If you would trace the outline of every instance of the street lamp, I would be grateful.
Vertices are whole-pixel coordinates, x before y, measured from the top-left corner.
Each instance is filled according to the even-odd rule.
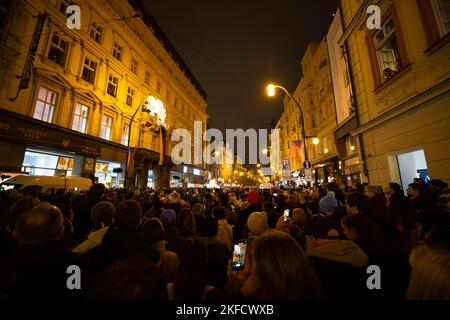
[[[283,86],[270,83],[267,87],[267,95],[270,97],[274,97],[276,92],[276,89],[280,89],[284,91],[289,97],[291,99],[292,99],[300,111],[301,121],[301,126],[302,136],[304,140],[304,150],[305,160],[309,160],[307,154],[307,145],[306,140],[311,137],[306,137],[305,133],[304,116],[303,111],[300,105],[297,101]],[[313,142],[316,146],[319,142],[319,139],[314,137]]]
[[[150,95],[141,101],[132,116],[130,122],[128,136],[127,144],[128,150],[128,156],[125,168],[125,176],[124,187],[127,188],[128,176],[128,164],[131,152],[130,143],[132,128],[132,124],[137,113],[141,109],[142,112],[148,112],[153,115],[153,114],[157,114],[158,118],[158,123],[163,126],[166,116],[165,110],[161,100],[157,99]]]

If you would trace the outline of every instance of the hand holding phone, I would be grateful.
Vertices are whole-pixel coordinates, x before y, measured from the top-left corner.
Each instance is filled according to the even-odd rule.
[[[232,266],[232,270],[235,271],[244,269],[245,265],[245,260],[247,251],[248,241],[249,240],[244,239],[242,240],[237,240],[233,241],[233,247]]]
[[[288,221],[290,210],[291,209],[285,209],[284,212],[283,216],[284,218],[284,222],[287,223]]]

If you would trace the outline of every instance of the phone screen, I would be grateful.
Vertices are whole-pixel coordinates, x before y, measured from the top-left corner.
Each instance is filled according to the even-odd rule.
[[[289,217],[289,213],[290,211],[289,209],[285,209],[284,212],[283,217],[284,215],[284,222],[287,222]]]
[[[244,269],[245,265],[245,259],[248,242],[248,240],[237,240],[233,242],[233,250],[232,265],[232,269],[235,270],[240,270]]]

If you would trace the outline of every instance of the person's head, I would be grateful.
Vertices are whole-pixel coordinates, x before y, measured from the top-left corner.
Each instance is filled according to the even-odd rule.
[[[218,222],[216,218],[212,217],[208,217],[202,221],[201,231],[200,229],[199,231],[201,236],[208,237],[216,237],[216,236],[218,232]]]
[[[17,200],[11,207],[10,206],[9,213],[10,221],[6,221],[12,230],[15,228],[15,223],[17,218],[24,212],[34,207],[39,204],[40,204],[40,202],[39,198],[35,197],[28,197]]]
[[[423,188],[420,184],[416,183],[412,183],[408,185],[407,193],[408,195],[411,199],[415,199],[423,194]]]
[[[192,211],[195,216],[205,216],[205,210],[204,206],[200,203],[193,204]]]
[[[305,226],[307,221],[308,217],[304,210],[300,208],[295,208],[292,212],[292,217],[295,223],[301,226]]]
[[[179,230],[181,235],[185,237],[191,237],[195,235],[196,233],[196,224],[194,216],[191,210],[187,208],[182,208],[179,213],[177,217],[177,226]]]
[[[370,199],[376,196],[381,194],[381,191],[378,186],[373,185],[369,185],[366,187],[366,191],[363,193]]]
[[[292,237],[285,233],[278,231],[266,233],[255,239],[252,255],[251,269],[251,275],[243,289],[243,293],[253,297],[259,300],[290,300],[313,299],[318,298],[319,292],[319,282],[302,248]]]
[[[338,202],[333,191],[329,191],[326,196],[322,197],[319,202],[319,206],[322,212],[323,212],[327,215],[332,215],[338,207]]]
[[[180,257],[180,269],[182,272],[193,273],[202,273],[206,269],[207,265],[207,248],[204,242],[195,237],[187,239],[186,243]]]
[[[267,224],[269,229],[274,229],[276,228],[279,217],[278,213],[275,211],[269,211],[267,215]]]
[[[309,201],[307,204],[308,215],[312,216],[313,215],[318,215],[320,212],[320,207],[318,202],[316,201]]]
[[[37,244],[51,241],[55,241],[62,237],[64,230],[64,218],[59,208],[48,203],[42,203],[24,212],[18,216],[15,227],[14,236],[20,243],[27,244]]]
[[[226,215],[226,212],[224,207],[220,206],[217,206],[213,209],[212,214],[218,221],[221,220],[225,219]]]
[[[175,204],[180,202],[180,194],[178,192],[174,191],[169,195],[169,203],[175,203]]]
[[[95,228],[96,229],[100,229],[106,226],[111,226],[115,211],[115,208],[113,204],[107,201],[103,201],[96,203],[91,209],[91,220]]]
[[[99,199],[104,195],[106,188],[104,184],[100,183],[96,183],[91,186],[88,192],[88,196],[94,198]]]
[[[308,220],[305,226],[305,230],[307,249],[310,250],[316,247],[324,245],[330,242],[339,240],[340,237],[338,232],[332,221],[328,218],[320,215],[316,215],[308,219]]]
[[[247,200],[250,204],[257,205],[259,204],[259,195],[257,191],[256,191],[253,190],[249,192],[247,196]]]
[[[123,260],[118,261],[109,266],[98,276],[93,285],[90,294],[90,298],[101,300],[163,300],[167,299],[167,295],[166,286],[163,277],[150,258],[143,256],[134,256]]]
[[[352,241],[357,242],[361,234],[361,232],[363,232],[365,228],[365,223],[367,219],[364,217],[360,215],[352,215],[350,214],[341,219],[341,223],[342,231],[345,236],[347,239]]]
[[[274,204],[272,202],[268,201],[267,201],[263,203],[263,211],[268,212],[274,211],[275,210],[274,208]]]
[[[391,198],[392,197],[396,197],[404,194],[403,193],[401,186],[399,184],[392,182],[386,186],[384,191],[386,196],[386,200],[389,202]]]
[[[369,209],[370,205],[368,198],[363,194],[359,192],[353,192],[349,194],[348,194],[346,198],[346,205],[347,213],[350,214],[366,213]]]
[[[411,275],[408,289],[406,295],[406,300],[450,300],[450,251],[440,248],[431,248],[425,245],[414,248],[411,252],[409,262],[411,266]]]
[[[141,223],[142,215],[142,210],[140,204],[135,200],[126,200],[119,203],[116,208],[114,215],[113,223],[119,227],[124,229],[131,230],[136,230]]]
[[[249,231],[254,235],[259,235],[263,233],[267,228],[267,213],[263,211],[261,212],[254,212],[248,217],[247,224]]]
[[[164,233],[163,226],[160,220],[156,218],[151,218],[145,222],[141,227],[140,232],[141,230],[141,236],[144,243],[144,244],[153,245],[161,241],[164,241]]]
[[[433,179],[429,181],[429,185],[432,187],[432,191],[433,190],[439,194],[442,194],[447,188],[448,190],[448,184],[443,181],[439,179]]]
[[[160,217],[160,219],[163,225],[164,229],[166,229],[175,228],[177,225],[177,220],[175,211],[171,209],[164,209],[161,214]]]

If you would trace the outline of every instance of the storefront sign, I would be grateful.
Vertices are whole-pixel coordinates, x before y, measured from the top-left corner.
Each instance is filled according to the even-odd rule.
[[[96,157],[100,155],[100,146],[91,141],[66,132],[52,127],[46,123],[39,124],[29,120],[3,114],[0,114],[0,138],[5,137],[10,140],[17,141],[27,144],[35,144],[58,149],[62,149],[82,154]]]

